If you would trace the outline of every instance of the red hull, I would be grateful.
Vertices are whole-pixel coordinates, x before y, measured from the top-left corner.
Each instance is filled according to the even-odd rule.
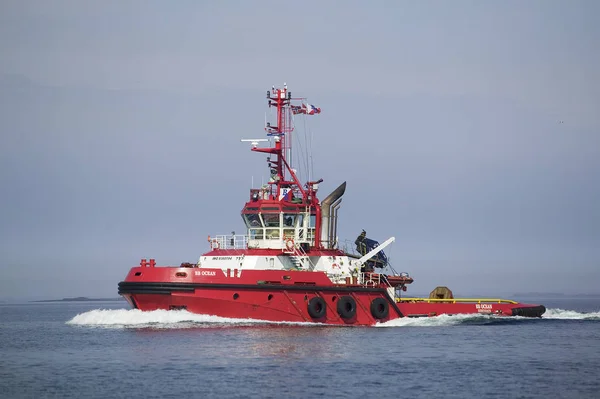
[[[476,300],[465,302],[451,302],[451,301],[439,303],[413,302],[399,302],[398,307],[406,317],[431,317],[441,315],[476,314],[504,316],[540,317],[545,311],[545,307],[541,305],[525,304],[507,301],[504,303],[499,303],[491,301],[482,301],[479,304]]]
[[[396,302],[384,285],[374,287],[370,286],[332,284],[325,273],[275,270],[271,271],[259,270],[232,270],[164,267],[137,267],[131,269],[125,281],[119,283],[119,291],[134,307],[144,311],[183,309],[193,313],[213,315],[222,317],[246,319],[246,318],[276,322],[312,322],[333,325],[345,325],[368,326],[403,317],[422,317],[446,314],[492,314],[502,316],[518,315],[539,317],[544,311],[539,306],[511,303],[429,303],[420,301]],[[527,309],[520,313],[513,309]]]

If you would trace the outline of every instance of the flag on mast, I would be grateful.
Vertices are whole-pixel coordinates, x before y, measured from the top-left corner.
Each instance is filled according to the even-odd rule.
[[[304,103],[300,106],[291,106],[293,114],[301,114],[312,115],[319,114],[321,113],[321,109],[311,104],[306,104]]]

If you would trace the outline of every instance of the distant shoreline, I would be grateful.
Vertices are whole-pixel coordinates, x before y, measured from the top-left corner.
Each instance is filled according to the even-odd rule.
[[[91,302],[118,301],[125,300],[121,297],[111,298],[98,298],[78,297],[72,297],[74,298],[53,299],[43,300],[39,300],[29,301],[32,302],[37,302],[35,303],[44,302]]]

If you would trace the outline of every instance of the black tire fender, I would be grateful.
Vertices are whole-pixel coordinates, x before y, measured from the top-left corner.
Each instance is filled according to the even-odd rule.
[[[350,296],[343,296],[338,299],[337,305],[337,311],[340,316],[344,319],[349,319],[353,318],[356,314],[356,301]]]
[[[307,307],[308,312],[311,317],[315,319],[320,319],[326,315],[326,304],[324,299],[320,297],[314,297],[309,300]]]
[[[388,301],[383,298],[378,297],[380,298],[376,298],[371,302],[370,309],[372,316],[377,319],[383,319],[387,317],[389,313],[389,305]]]

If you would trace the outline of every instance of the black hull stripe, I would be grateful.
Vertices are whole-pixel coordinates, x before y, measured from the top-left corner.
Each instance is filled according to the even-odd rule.
[[[276,290],[299,291],[349,292],[357,292],[382,293],[400,317],[404,316],[393,299],[389,295],[386,289],[369,287],[341,287],[327,286],[305,285],[263,284],[265,285],[247,284],[226,284],[204,283],[171,283],[149,282],[120,282],[118,285],[119,289],[117,294],[156,294],[169,295],[174,292],[192,292],[196,289],[200,288],[215,289],[225,289],[256,290],[269,291]]]
[[[544,314],[546,310],[545,306],[541,305],[537,305],[539,306],[513,308],[512,311],[512,316],[533,317],[540,317]]]
[[[126,293],[133,291],[143,290],[154,291],[158,290],[174,292],[192,292],[196,289],[200,288],[219,289],[241,289],[264,290],[312,291],[319,291],[360,292],[375,292],[382,293],[387,291],[383,288],[363,287],[343,287],[329,286],[307,285],[262,284],[261,285],[253,284],[230,284],[208,283],[180,283],[126,282],[119,282],[119,292]]]

